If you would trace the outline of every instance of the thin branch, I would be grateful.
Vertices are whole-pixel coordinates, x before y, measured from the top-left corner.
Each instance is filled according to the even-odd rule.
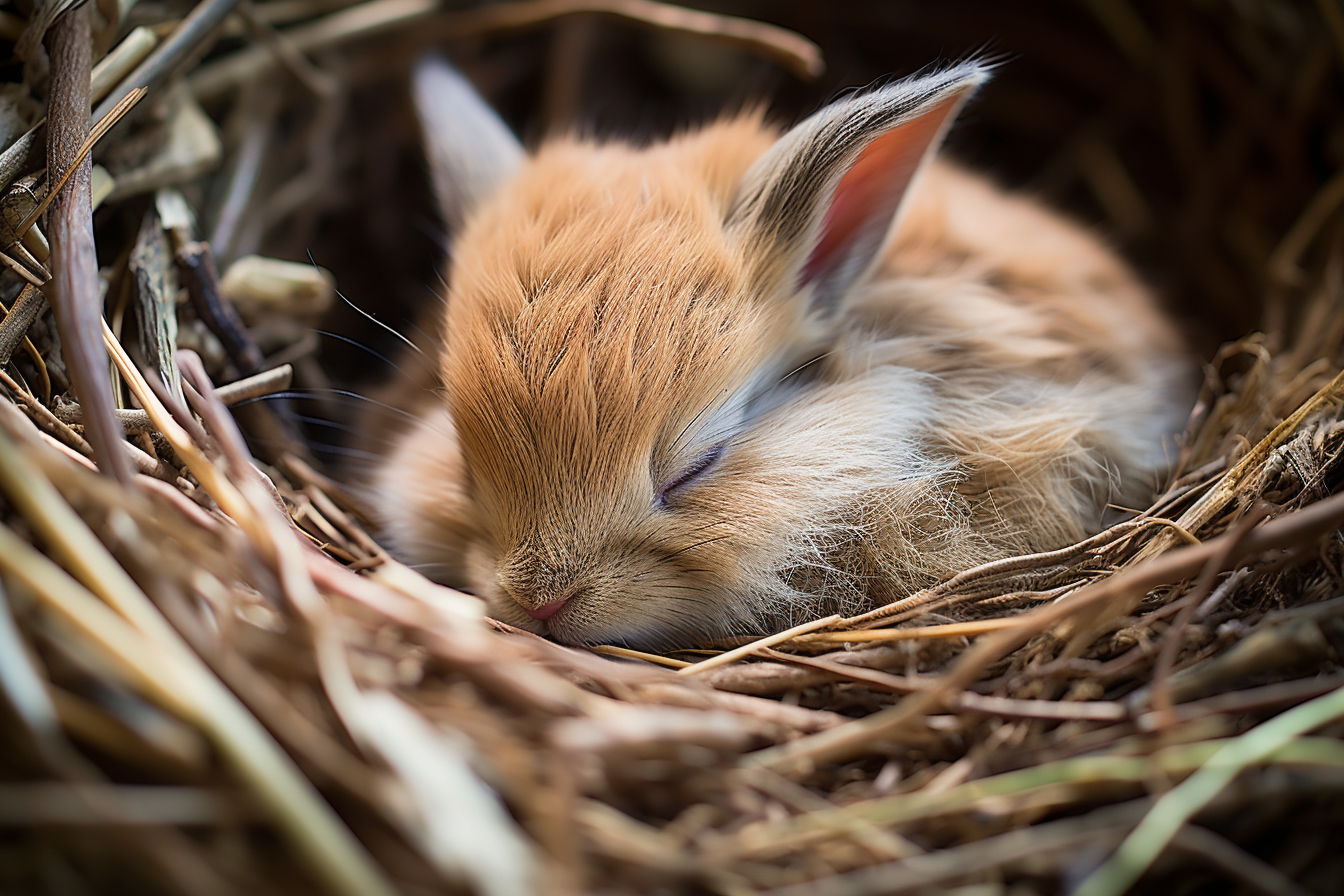
[[[825,69],[818,46],[795,32],[761,22],[644,0],[536,0],[492,5],[465,12],[444,15],[435,0],[373,0],[282,32],[294,53],[306,53],[418,23],[417,36],[426,43],[534,27],[568,16],[586,14],[613,17],[639,24],[716,40],[769,56],[803,78],[814,78]],[[202,67],[189,78],[196,97],[209,100],[243,81],[265,76],[281,63],[269,47],[253,46]]]
[[[46,305],[46,298],[31,284],[26,284],[18,298],[0,323],[0,367],[7,365],[18,345],[27,339],[27,331],[42,312]]]
[[[181,66],[196,49],[236,6],[239,0],[204,0],[192,10],[171,35],[161,44],[99,104],[94,114],[95,120],[101,120],[137,88],[153,91]]]
[[[485,6],[452,16],[446,23],[447,30],[456,38],[531,27],[563,17],[583,14],[608,16],[671,32],[688,34],[719,41],[770,57],[800,77],[810,79],[820,76],[825,69],[820,47],[796,32],[755,20],[719,14],[651,0],[529,0]]]
[[[835,624],[841,620],[839,614],[824,618],[807,622],[778,633],[761,638],[697,663],[678,669],[676,675],[693,675],[726,665],[749,656],[761,649],[774,646],[793,639],[801,635]]]
[[[102,118],[98,119],[58,180],[49,188],[45,197],[25,217],[14,231],[13,242],[20,241],[60,193],[68,182],[78,171],[98,141],[123,117],[134,107],[145,94],[143,89],[135,88]]]
[[[71,379],[88,418],[86,433],[102,471],[128,483],[133,475],[119,444],[124,435],[116,418],[104,351],[102,347],[100,295],[92,219],[91,160],[79,153],[89,133],[90,78],[92,48],[88,6],[80,6],[58,19],[47,34],[51,59],[51,86],[48,109],[48,169],[54,183],[60,183],[71,167],[77,169],[51,205],[51,282],[46,295],[53,309]]]
[[[216,390],[216,394],[223,404],[231,406],[288,389],[292,380],[293,370],[289,364],[285,364],[239,380]],[[135,434],[158,431],[156,425],[143,409],[117,409],[116,414],[127,432]],[[85,421],[80,405],[58,405],[53,412],[56,418],[67,424],[81,424]]]

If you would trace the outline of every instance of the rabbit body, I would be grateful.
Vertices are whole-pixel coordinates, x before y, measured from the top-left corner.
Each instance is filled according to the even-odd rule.
[[[568,139],[551,141],[500,180],[468,213],[455,245],[437,364],[442,390],[421,404],[372,480],[392,551],[433,577],[482,595],[495,618],[570,643],[610,642],[657,647],[778,629],[822,613],[858,611],[889,602],[986,560],[1059,547],[1099,530],[1108,505],[1144,506],[1186,409],[1188,368],[1177,333],[1130,271],[1081,227],[931,155],[956,106],[983,74],[960,72],[941,93],[926,86],[890,121],[834,159],[809,162],[844,140],[810,125],[782,135],[748,114],[645,148]],[[912,146],[883,149],[879,141],[913,122]],[[853,110],[833,116],[832,131],[853,128]],[[893,164],[909,169],[893,187],[881,180]]]

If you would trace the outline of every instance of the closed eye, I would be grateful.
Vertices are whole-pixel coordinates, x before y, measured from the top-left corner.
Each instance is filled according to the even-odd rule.
[[[658,504],[665,507],[670,505],[669,499],[676,491],[685,487],[713,467],[722,455],[726,447],[726,443],[719,443],[708,450],[693,463],[657,491],[656,500]]]

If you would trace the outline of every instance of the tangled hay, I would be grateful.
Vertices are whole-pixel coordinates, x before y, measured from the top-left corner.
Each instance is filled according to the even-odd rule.
[[[525,0],[443,12],[430,0],[207,0],[199,5],[40,2],[0,21],[16,57],[0,95],[4,226],[0,379],[0,888],[7,892],[336,893],[1105,893],[1336,893],[1344,883],[1344,544],[1343,429],[1344,17],[1331,2],[1036,3],[1004,13],[1000,3],[771,5],[775,26],[638,0]],[[434,279],[433,241],[408,239],[423,205],[402,83],[416,52],[443,41],[504,108],[535,132],[612,115],[656,131],[664,114],[632,115],[629,104],[658,96],[669,121],[732,99],[744,83],[776,93],[785,112],[811,106],[835,88],[984,44],[1012,59],[954,141],[954,149],[1098,222],[1129,250],[1211,345],[1205,385],[1164,492],[1147,511],[1067,550],[992,563],[864,616],[818,621],[762,641],[667,656],[567,649],[483,619],[480,604],[393,563],[363,530],[358,504],[324,474],[300,433],[313,402],[336,423],[357,356],[320,346],[315,327],[358,332],[332,303],[333,282],[395,322]]]

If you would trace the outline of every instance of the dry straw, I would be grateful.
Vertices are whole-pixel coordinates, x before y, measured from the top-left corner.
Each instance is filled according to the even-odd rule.
[[[1344,468],[1344,174],[1344,18],[1331,2],[1026,4],[1006,20],[989,0],[915,6],[862,2],[819,19],[804,2],[771,4],[777,25],[745,19],[749,4],[719,3],[712,12],[645,0],[521,0],[447,8],[418,0],[207,0],[167,5],[37,3],[30,18],[0,13],[0,32],[24,62],[2,116],[0,280],[0,889],[280,894],[686,892],[782,894],[1240,892],[1323,895],[1344,882],[1344,701]],[[613,646],[567,649],[485,619],[479,600],[433,584],[390,559],[363,528],[364,511],[297,435],[315,408],[339,424],[360,394],[331,385],[342,361],[317,362],[322,314],[334,321],[332,277],[303,258],[326,259],[344,209],[406,211],[387,180],[371,200],[349,147],[382,133],[381,152],[414,150],[410,116],[400,98],[408,59],[444,41],[481,84],[503,97],[524,71],[540,77],[535,121],[564,123],[582,94],[658,77],[686,92],[757,73],[802,107],[840,84],[804,85],[823,70],[821,49],[801,34],[822,40],[828,65],[853,81],[895,66],[889,46],[915,60],[994,39],[1018,56],[957,138],[1002,147],[1004,169],[1098,220],[1165,284],[1198,333],[1235,338],[1215,351],[1168,485],[1152,506],[1077,546],[988,564],[861,616],[814,620],[773,637],[658,656]],[[374,235],[335,273],[395,294],[415,261]]]

